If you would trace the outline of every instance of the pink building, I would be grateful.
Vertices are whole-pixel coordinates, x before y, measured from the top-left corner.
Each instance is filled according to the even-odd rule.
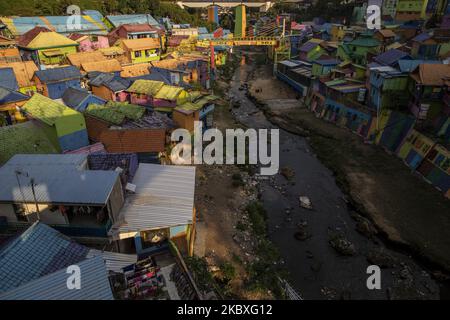
[[[93,35],[75,34],[71,34],[69,37],[70,39],[75,41],[79,43],[78,51],[83,52],[88,52],[98,50],[98,49],[109,48],[109,40],[107,36],[105,35]]]

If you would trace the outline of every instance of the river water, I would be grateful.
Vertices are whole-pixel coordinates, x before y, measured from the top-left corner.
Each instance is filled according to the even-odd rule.
[[[336,184],[333,174],[315,156],[305,138],[280,130],[280,168],[290,167],[296,175],[289,181],[280,174],[262,181],[261,186],[262,201],[268,214],[268,227],[270,239],[278,248],[283,260],[284,265],[291,275],[289,281],[304,299],[368,299],[417,298],[434,299],[439,298],[439,287],[426,271],[407,255],[387,248],[382,239],[364,237],[355,228],[356,222],[351,216],[351,209],[344,200],[345,196]],[[256,65],[251,63],[243,63],[235,72],[228,95],[232,104],[237,101],[240,106],[231,110],[237,121],[249,128],[278,128],[269,122],[263,113],[247,96],[246,85],[251,85],[251,75]],[[395,267],[381,268],[381,290],[368,290],[366,283],[368,277],[367,268],[370,264],[367,260],[367,253],[375,249],[381,249],[395,261]],[[354,245],[356,252],[353,256],[343,256],[330,246],[329,240],[332,234],[341,234]],[[314,207],[313,211],[301,208],[299,202],[299,195],[310,197]],[[299,231],[299,225],[310,237],[302,242],[293,236]],[[247,60],[251,59],[251,55],[243,55]]]

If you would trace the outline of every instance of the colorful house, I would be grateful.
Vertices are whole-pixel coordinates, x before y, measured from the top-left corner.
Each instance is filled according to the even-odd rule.
[[[125,103],[109,102],[103,106],[91,104],[85,111],[85,115],[88,133],[91,140],[97,142],[101,142],[109,153],[126,153],[153,154],[165,151],[166,139],[166,135],[170,129],[174,127],[172,121],[165,115],[157,113],[148,113],[144,107]]]
[[[341,24],[331,24],[330,32],[331,38],[330,40],[336,42],[341,41],[345,38],[344,37],[346,34],[345,26]]]
[[[154,27],[159,27],[159,24],[157,20],[153,18],[150,14],[127,14],[125,15],[110,15],[106,16],[106,23],[110,29],[119,27],[126,24],[139,25],[150,25]]]
[[[327,56],[322,56],[316,60],[312,62],[312,75],[317,77],[320,76],[329,74],[336,66],[340,64],[340,61],[334,58]]]
[[[124,50],[127,57],[130,63],[134,64],[139,63],[143,63],[160,60],[161,54],[161,45],[159,39],[151,38],[144,38],[140,39],[121,40],[121,45]]]
[[[299,49],[299,59],[301,60],[308,61],[312,61],[321,56],[327,53],[323,47],[324,43],[326,42],[320,39],[312,39],[302,45]]]
[[[81,13],[79,23],[72,24],[68,29],[68,16],[47,16],[25,17],[13,16],[15,17],[1,17],[0,20],[6,27],[9,34],[14,37],[20,36],[26,33],[36,27],[43,27],[64,35],[68,35],[72,33],[93,34],[106,34],[108,29],[103,22],[103,17],[100,12],[93,10],[88,10]]]
[[[33,80],[34,73],[39,70],[36,65],[33,61],[24,61],[22,62],[15,62],[9,63],[4,65],[0,64],[0,68],[12,68],[19,88],[18,91],[22,93],[30,96],[34,94],[37,90],[36,84]]]
[[[57,65],[63,63],[68,54],[77,52],[78,43],[60,34],[41,27],[37,27],[20,36],[18,43],[23,60],[33,60],[38,65]]]
[[[368,61],[368,54],[376,54],[380,52],[381,43],[370,34],[362,34],[355,39],[349,42],[345,42],[340,44],[338,48],[337,55],[341,60],[350,60],[355,63],[365,65]]]
[[[119,76],[122,70],[122,67],[119,61],[115,59],[110,59],[106,60],[106,59],[102,61],[92,62],[83,62],[81,65],[81,71],[88,74],[96,72],[109,73],[116,74],[114,75]]]
[[[153,26],[149,24],[123,24],[109,33],[109,35],[113,35],[118,37],[122,39],[131,39],[152,38],[159,38],[162,33],[162,30]]]
[[[62,67],[44,70],[36,71],[34,75],[33,80],[36,84],[39,93],[52,99],[57,99],[61,98],[68,87],[82,88],[80,83],[82,76],[79,70],[74,66],[69,66],[67,67]]]
[[[173,112],[173,119],[177,126],[185,129],[191,132],[195,131],[194,130],[194,122],[201,121],[203,125],[203,130],[210,129],[213,125],[213,112],[215,108],[214,101],[218,99],[218,97],[211,95],[203,95],[199,93],[191,93],[191,101],[186,102],[183,104],[176,107]]]
[[[147,255],[160,250],[162,246],[167,246],[168,239],[173,241],[181,251],[191,256],[194,249],[196,211],[194,206],[195,186],[195,167],[189,166],[170,166],[140,163],[137,171],[132,182],[136,187],[136,192],[128,196],[125,204],[121,212],[121,219],[111,227],[110,234],[112,240],[122,241],[131,238],[138,253]],[[143,199],[158,199],[158,201],[143,201]]]
[[[81,64],[84,63],[92,63],[99,62],[107,60],[107,56],[106,58],[101,51],[94,51],[90,52],[78,52],[67,55],[67,60],[70,65],[75,66],[78,68],[81,68]]]
[[[19,109],[30,97],[19,92],[6,88],[0,86],[0,126],[9,125],[25,121],[27,120],[20,113]]]
[[[119,172],[112,170],[88,170],[88,156],[76,154],[47,154],[33,155],[19,154],[11,158],[0,170],[0,175],[2,182],[0,189],[0,198],[2,215],[6,216],[7,222],[34,222],[38,220],[43,223],[53,226],[67,235],[75,237],[83,237],[107,239],[107,232],[112,224],[117,220],[124,201],[124,196]],[[22,192],[16,186],[19,179]],[[33,183],[35,192],[29,192]],[[15,173],[18,167],[23,173]],[[49,246],[46,250],[52,250]]]
[[[294,61],[286,60],[278,62],[276,73],[277,78],[289,85],[302,96],[306,96],[312,83],[313,78],[312,73],[312,67],[310,63],[299,61]]]
[[[443,102],[445,82],[450,76],[450,65],[438,64],[428,64],[421,64],[410,74],[411,80],[409,87],[409,92],[412,98],[409,105],[411,113],[421,122],[428,120],[434,120],[443,110],[444,106]]]
[[[368,106],[378,112],[379,112],[383,109],[398,109],[403,107],[406,109],[408,105],[409,96],[404,94],[407,89],[409,80],[409,76],[407,73],[403,73],[389,66],[370,67]]]
[[[313,111],[320,117],[328,121],[335,123],[339,126],[344,127],[364,137],[366,136],[369,130],[373,115],[373,112],[363,104],[366,90],[363,83],[350,79],[337,79],[328,81],[324,78],[319,81],[319,93],[325,98],[323,106],[318,105]]]
[[[374,57],[372,60],[380,65],[393,67],[398,68],[399,66],[399,61],[402,60],[410,60],[412,59],[409,54],[403,51],[396,49],[390,49],[379,55]]]
[[[177,105],[181,105],[189,100],[189,93],[181,87],[178,87],[164,84],[164,82],[149,80],[136,80],[131,87],[126,90],[130,95],[130,101],[133,103],[149,107],[153,107],[155,110],[167,112],[171,112]]]
[[[103,35],[83,34],[75,33],[70,35],[69,34],[68,38],[75,41],[79,44],[78,49],[81,52],[90,52],[101,49],[108,48],[109,48],[109,39],[107,36]]]
[[[105,100],[109,100],[114,101],[123,102],[128,100],[128,93],[125,91],[131,86],[132,82],[130,79],[117,76],[113,74],[105,73],[100,73],[89,81],[90,86],[93,94]]]
[[[443,192],[447,198],[450,198],[450,153],[448,149],[438,144],[434,144],[433,146],[417,169],[417,173],[418,172],[429,182],[434,186]]]
[[[415,171],[422,162],[426,156],[431,150],[435,144],[433,140],[416,130],[412,129],[397,152],[397,154],[404,162],[409,167]]]
[[[130,102],[134,104],[150,107],[154,106],[153,98],[161,88],[165,85],[164,82],[148,80],[137,80],[126,90],[130,96]]]
[[[393,110],[384,109],[379,114],[373,126],[372,125],[373,130],[367,136],[370,140],[374,140],[375,143],[383,147],[387,151],[393,153],[397,153],[403,142],[406,137],[415,124],[416,119],[412,116]]]
[[[413,58],[418,59],[433,60],[437,58],[439,54],[439,45],[437,41],[433,37],[433,36],[428,33],[422,33],[414,37],[411,41],[411,54]]]
[[[396,34],[390,29],[380,29],[382,30],[377,30],[374,35],[374,38],[378,40],[381,44],[381,50],[382,52],[386,50],[386,47],[395,42]],[[389,0],[392,1],[397,1],[395,0]]]
[[[57,149],[62,152],[70,150],[75,150],[85,146],[89,145],[88,137],[84,118],[82,114],[68,107],[58,103],[49,98],[37,93],[29,100],[24,104],[21,110],[26,114],[26,116],[39,122],[44,128],[46,133],[50,140]]]
[[[101,105],[106,104],[107,101],[101,98],[96,96],[89,92],[85,90],[71,87],[67,89],[64,93],[62,97],[62,101],[63,101],[65,105],[79,112],[84,112],[89,104],[96,104]]]
[[[17,47],[17,42],[13,39],[8,38],[0,35],[0,63],[17,62],[21,61],[20,53]]]
[[[426,0],[398,0],[396,11],[395,20],[400,21],[408,21],[419,20],[424,17],[422,13],[424,11],[428,1]]]

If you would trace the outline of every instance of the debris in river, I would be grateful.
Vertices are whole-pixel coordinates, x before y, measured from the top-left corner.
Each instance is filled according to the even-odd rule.
[[[339,253],[342,255],[351,256],[353,256],[356,252],[356,250],[354,244],[346,238],[343,234],[339,233],[334,233],[336,234],[331,235],[329,241],[330,245]]]
[[[292,168],[286,166],[282,168],[281,168],[280,172],[282,176],[283,176],[289,181],[291,181],[295,176],[295,172]]]
[[[300,205],[301,207],[309,210],[313,210],[313,208],[311,200],[306,196],[301,196],[299,197]]]
[[[397,263],[397,259],[393,256],[381,248],[377,248],[372,250],[367,254],[367,261],[372,264],[375,265],[379,266],[381,268],[391,268],[395,267]]]

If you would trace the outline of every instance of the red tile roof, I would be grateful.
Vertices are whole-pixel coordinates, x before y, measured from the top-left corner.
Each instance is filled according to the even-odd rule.
[[[38,26],[34,28],[25,33],[19,37],[18,44],[20,46],[26,47],[39,33],[44,32],[50,32],[53,30],[43,27]]]

